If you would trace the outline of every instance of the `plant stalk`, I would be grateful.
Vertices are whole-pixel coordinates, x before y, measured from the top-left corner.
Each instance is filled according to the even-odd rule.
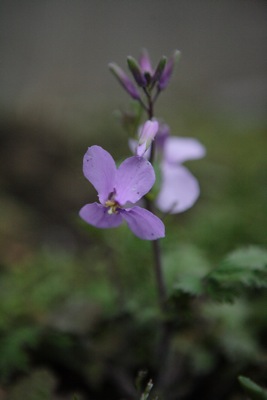
[[[154,260],[154,269],[157,286],[160,307],[163,313],[165,311],[166,299],[167,298],[166,293],[166,289],[162,269],[162,263],[160,243],[159,239],[155,239],[157,240],[152,241],[152,249]],[[150,120],[154,117],[154,103],[151,96],[150,92],[148,90],[144,89],[147,99],[148,104],[146,108],[148,116]],[[151,151],[149,161],[153,166],[155,155],[155,145],[152,141],[151,147]],[[154,211],[153,203],[150,199],[146,199],[146,207],[150,213]]]

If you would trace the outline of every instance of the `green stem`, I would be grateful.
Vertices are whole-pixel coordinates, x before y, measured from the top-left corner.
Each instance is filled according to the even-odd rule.
[[[162,261],[161,254],[160,243],[159,239],[155,239],[157,240],[152,241],[152,249],[154,260],[154,268],[157,285],[160,306],[162,311],[165,312],[166,296],[166,289],[163,275],[162,270]],[[146,95],[148,104],[146,108],[148,116],[150,120],[154,117],[154,103],[150,93],[145,87],[144,91]],[[150,157],[149,160],[153,166],[155,155],[155,145],[152,141]],[[146,207],[150,212],[154,212],[154,206],[152,201],[146,198]]]

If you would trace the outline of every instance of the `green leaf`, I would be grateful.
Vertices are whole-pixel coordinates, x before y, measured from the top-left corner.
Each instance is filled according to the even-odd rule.
[[[212,298],[221,301],[231,302],[246,288],[267,288],[267,252],[266,250],[256,246],[249,246],[251,247],[239,249],[231,253],[220,263],[218,267],[209,273],[205,278],[206,290]]]
[[[208,261],[199,249],[193,245],[185,244],[181,244],[174,249],[170,249],[165,252],[163,261],[166,284],[169,292],[175,294],[184,293],[195,296],[203,294],[203,285],[202,281],[210,268]]]
[[[250,379],[243,376],[239,376],[238,379],[242,387],[252,400],[267,400],[267,391],[255,383]]]
[[[255,246],[251,246],[247,248],[242,248],[237,250],[233,252],[227,257],[226,261],[242,268],[249,268],[253,270],[266,270],[267,266],[267,250],[260,247]]]

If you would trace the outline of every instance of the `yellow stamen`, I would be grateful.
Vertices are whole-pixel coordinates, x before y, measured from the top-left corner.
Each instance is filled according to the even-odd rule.
[[[105,202],[105,206],[108,207],[109,207],[108,211],[108,215],[109,213],[110,215],[118,213],[117,208],[119,207],[118,203],[113,200],[108,200]]]

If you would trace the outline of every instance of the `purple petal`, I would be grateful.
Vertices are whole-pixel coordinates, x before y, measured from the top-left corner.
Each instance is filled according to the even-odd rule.
[[[150,146],[156,135],[159,127],[159,125],[158,121],[154,120],[155,121],[148,120],[142,126],[140,130],[139,137],[138,145],[136,151],[137,156],[141,156],[142,157],[146,151]]]
[[[140,96],[138,91],[133,83],[126,74],[118,65],[114,63],[110,63],[109,66],[110,69],[119,82],[132,98],[136,100],[140,100]]]
[[[169,138],[170,134],[170,129],[168,125],[164,123],[160,123],[159,126],[159,128],[155,139],[156,145],[160,151],[162,150],[167,139]]]
[[[167,64],[164,71],[163,72],[159,81],[159,82],[158,86],[160,90],[164,90],[167,86],[170,80],[174,67],[174,63],[172,59],[170,59]]]
[[[197,179],[184,167],[180,165],[171,165],[167,163],[161,163],[162,180],[162,184],[160,192],[156,200],[156,204],[159,209],[163,212],[171,213],[171,214],[183,212],[193,206],[199,196],[199,185]]]
[[[134,154],[136,154],[137,151],[138,141],[134,139],[129,139],[128,143],[129,145],[130,151]],[[143,156],[144,158],[148,160],[150,156],[150,154],[151,148],[148,148],[145,152]]]
[[[83,171],[85,176],[92,184],[98,192],[99,200],[103,205],[110,195],[114,190],[115,186],[115,180],[117,169],[114,161],[112,157],[109,153],[99,146],[93,146],[88,148],[83,160]]]
[[[135,235],[141,239],[148,240],[155,240],[161,238],[165,236],[165,228],[163,222],[159,218],[149,211],[140,207],[136,206],[129,209],[122,210],[121,213],[122,216],[126,221],[129,227]]]
[[[198,159],[204,157],[206,152],[204,146],[197,140],[192,138],[178,137],[169,137],[165,140],[164,147],[164,161],[172,163],[182,163],[188,160]]]
[[[102,205],[95,202],[95,203],[85,205],[80,211],[79,214],[82,219],[86,222],[96,227],[101,228],[113,228],[119,226],[122,222],[122,217],[120,213],[114,214],[108,214],[108,208],[103,206]]]
[[[117,172],[116,181],[116,186],[115,184],[116,191],[115,200],[119,202],[120,205],[124,205],[128,202],[135,203],[149,191],[153,185],[155,181],[155,175],[154,170],[152,166],[148,161],[141,157],[134,156],[126,159],[120,166]]]

